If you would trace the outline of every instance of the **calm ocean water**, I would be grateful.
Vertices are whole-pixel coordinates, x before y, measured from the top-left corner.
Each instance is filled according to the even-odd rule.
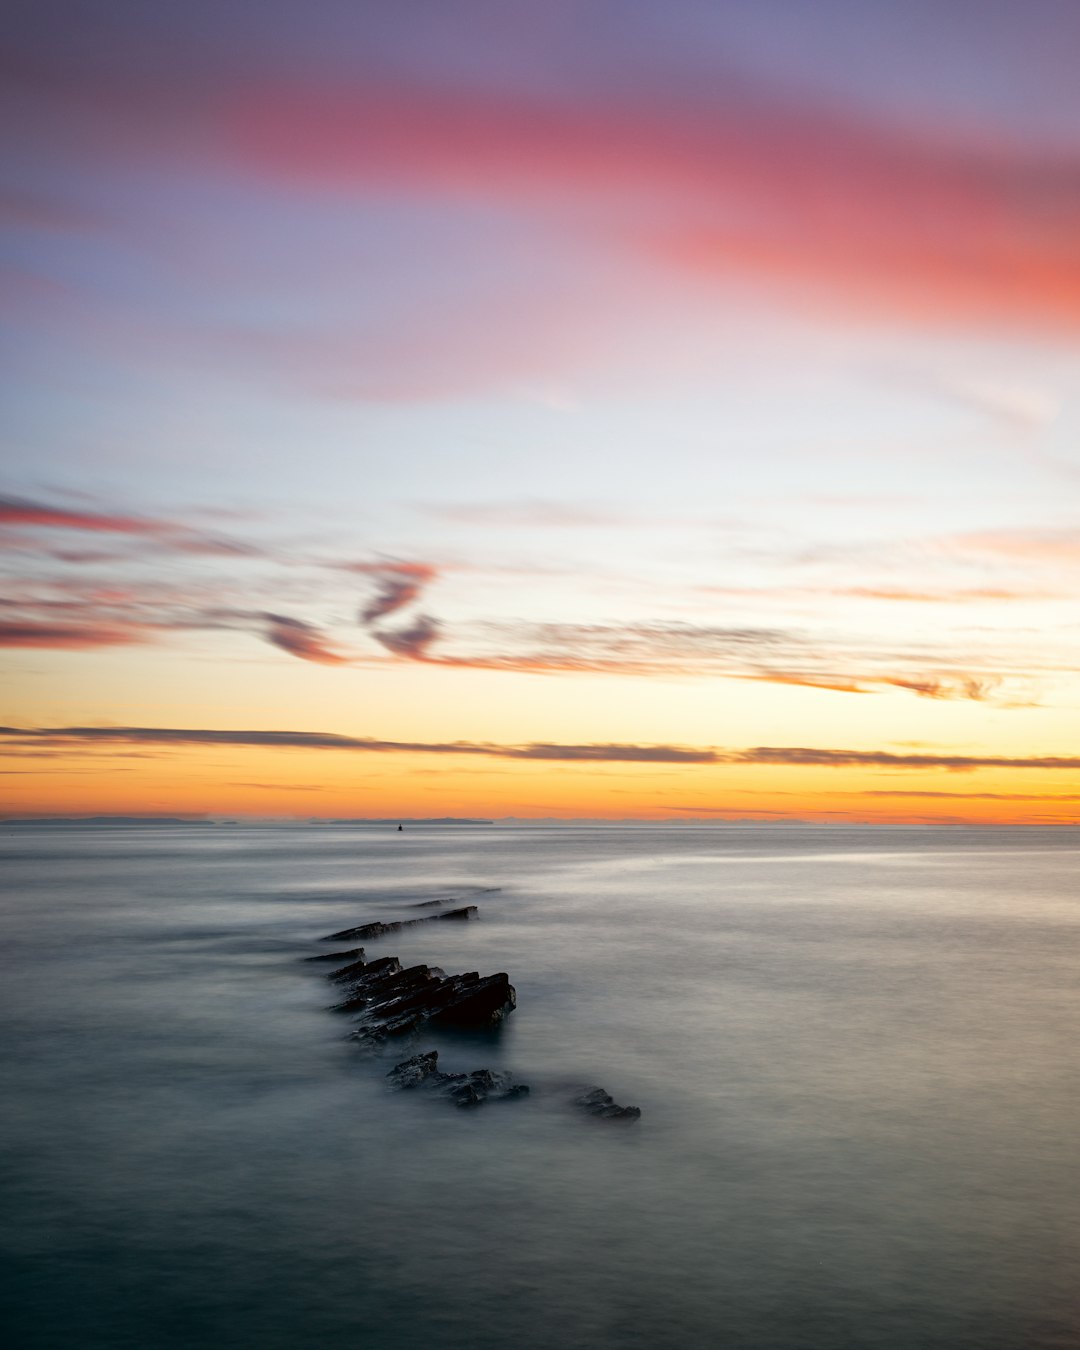
[[[723,1347],[727,1350],[1036,1349],[1080,1344],[1080,901],[1075,830],[412,827],[402,835],[371,827],[18,828],[2,827],[3,1171],[0,1204],[6,1345],[22,1348],[294,1347],[333,1350]],[[467,1111],[383,1088],[380,1066],[346,1044],[321,967],[302,964],[324,933],[451,894],[480,904],[479,923],[425,925],[369,945],[369,953],[512,977],[519,1005],[502,1033],[477,1042],[426,1039],[449,1068],[507,1067],[534,1088],[530,1099]],[[566,1103],[577,1084],[599,1084],[644,1112],[635,1125],[589,1120]]]

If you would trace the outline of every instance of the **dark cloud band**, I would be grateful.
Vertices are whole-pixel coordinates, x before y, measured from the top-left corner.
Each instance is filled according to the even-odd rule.
[[[1021,757],[924,754],[897,754],[890,751],[800,747],[758,747],[738,749],[660,745],[533,743],[515,746],[481,742],[406,742],[311,731],[72,726],[47,728],[0,727],[0,745],[25,750],[58,751],[90,745],[226,745],[248,748],[286,748],[356,752],[473,755],[516,760],[608,763],[745,764],[812,767],[860,767],[917,770],[971,771],[984,768],[1075,771],[1080,769],[1079,756],[1041,756]]]

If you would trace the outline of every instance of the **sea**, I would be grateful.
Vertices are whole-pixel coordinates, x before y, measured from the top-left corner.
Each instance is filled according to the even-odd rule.
[[[669,1350],[1076,1350],[1080,1337],[1080,836],[1074,828],[725,826],[238,824],[32,826],[0,825],[2,1343],[13,1350]],[[372,1059],[350,1040],[324,965],[303,960],[329,948],[324,936],[354,924],[422,915],[413,906],[439,898],[478,906],[476,922],[422,924],[368,943],[368,956],[511,977],[518,1005],[498,1032],[424,1038]],[[432,1047],[446,1070],[505,1069],[532,1088],[529,1097],[464,1110],[428,1094],[390,1091],[384,1075],[399,1058]],[[639,1121],[595,1119],[572,1100],[594,1084],[642,1113]]]

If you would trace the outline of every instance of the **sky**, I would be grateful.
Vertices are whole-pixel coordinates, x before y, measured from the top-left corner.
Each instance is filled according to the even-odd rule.
[[[1080,16],[1074,0],[548,0],[306,0],[14,0],[0,89],[3,464],[0,473],[0,813],[342,817],[446,816],[1015,824],[1080,823]]]

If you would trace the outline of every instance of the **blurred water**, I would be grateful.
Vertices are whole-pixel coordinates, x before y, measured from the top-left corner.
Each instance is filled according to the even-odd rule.
[[[1,1039],[5,1344],[17,1347],[479,1348],[724,1347],[732,1350],[1075,1347],[1080,1338],[1076,1288],[1080,1014],[1078,840],[1070,830],[413,827],[401,836],[378,828],[228,827],[53,829],[0,829],[4,1035]],[[375,1066],[344,1041],[322,968],[301,963],[325,933],[443,895],[477,901],[480,923],[422,925],[368,948],[454,970],[509,971],[520,1001],[503,1034],[475,1043],[430,1038],[448,1068],[508,1067],[535,1089],[532,1098],[466,1113],[419,1096],[388,1096]],[[565,1104],[573,1085],[595,1083],[644,1111],[636,1126],[589,1120]]]

